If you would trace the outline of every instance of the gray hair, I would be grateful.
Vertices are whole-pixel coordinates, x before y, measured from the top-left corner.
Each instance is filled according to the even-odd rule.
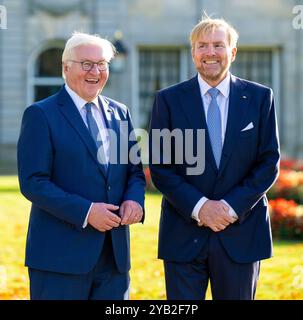
[[[116,55],[116,50],[113,44],[109,40],[102,38],[97,34],[92,35],[90,34],[75,31],[72,35],[67,41],[62,55],[62,63],[68,63],[68,60],[72,59],[73,50],[77,47],[84,45],[96,45],[102,48],[104,57],[106,61],[110,62],[110,60]],[[62,68],[62,75],[65,80],[64,72]]]

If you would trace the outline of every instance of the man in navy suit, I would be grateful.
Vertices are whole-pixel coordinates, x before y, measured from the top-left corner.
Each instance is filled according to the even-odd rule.
[[[145,179],[141,163],[133,164],[129,161],[119,162],[119,137],[122,122],[129,132],[121,132],[125,137],[133,130],[128,108],[122,104],[99,94],[107,82],[109,75],[108,65],[114,54],[115,49],[110,42],[97,36],[76,32],[67,42],[62,57],[65,84],[58,93],[46,99],[35,103],[24,111],[18,147],[18,168],[20,187],[24,196],[32,202],[26,248],[26,265],[29,269],[31,299],[93,299],[129,299],[130,244],[129,233],[129,225],[143,221]],[[136,143],[128,140],[127,151],[136,147]],[[117,140],[111,138],[111,133],[116,133]]]
[[[273,94],[271,89],[259,84],[238,78],[229,73],[229,69],[236,56],[236,46],[238,35],[234,28],[222,19],[213,19],[205,17],[193,29],[190,36],[193,61],[198,72],[197,76],[189,80],[162,90],[157,93],[152,111],[150,139],[151,171],[153,182],[163,195],[159,235],[159,258],[164,259],[167,299],[204,299],[209,280],[213,299],[254,299],[260,267],[260,260],[272,257],[272,242],[266,193],[277,178],[280,155]],[[177,129],[186,135],[185,130],[191,129],[195,130],[192,150],[198,154],[197,150],[203,146],[197,142],[198,129],[205,129],[205,158],[200,160],[203,170],[197,174],[190,173],[189,169],[193,169],[192,163],[187,163],[183,143],[163,147],[165,142],[153,138],[153,132],[165,129],[171,131]],[[183,162],[177,161],[173,156],[183,152]],[[171,163],[167,161],[167,152],[172,152]]]

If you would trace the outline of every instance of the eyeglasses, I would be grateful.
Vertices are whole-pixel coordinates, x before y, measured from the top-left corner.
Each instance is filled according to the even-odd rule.
[[[83,71],[91,71],[94,67],[95,63],[97,66],[99,71],[105,71],[107,70],[109,66],[109,62],[108,62],[104,60],[97,62],[96,63],[88,60],[84,61],[82,61],[68,60],[75,63],[80,63]]]

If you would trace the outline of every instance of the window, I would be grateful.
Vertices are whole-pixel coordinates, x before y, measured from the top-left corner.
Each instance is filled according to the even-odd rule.
[[[139,54],[139,110],[140,126],[145,129],[148,128],[150,117],[150,113],[156,91],[176,83],[180,81],[180,71],[181,53],[179,49],[140,49]]]
[[[237,53],[236,60],[232,63],[231,72],[237,76],[246,79],[260,83],[273,89],[274,94],[275,98],[275,105],[278,117],[280,120],[279,126],[283,131],[283,124],[281,120],[280,114],[282,113],[281,106],[281,89],[280,62],[280,52],[279,48],[243,49],[239,48]]]
[[[273,87],[273,72],[272,67],[273,63],[272,50],[249,50],[239,49],[237,53],[236,60],[232,63],[231,72],[237,76],[245,79],[257,82],[270,87]]]
[[[60,88],[64,82],[62,78],[61,60],[62,58],[63,47],[52,46],[45,49],[40,52],[33,62],[32,68],[29,73],[31,75],[29,79],[30,88],[29,89],[29,103],[43,99],[57,92]]]

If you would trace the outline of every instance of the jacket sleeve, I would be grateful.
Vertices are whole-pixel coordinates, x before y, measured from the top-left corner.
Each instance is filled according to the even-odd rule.
[[[141,152],[133,126],[131,118],[128,109],[126,114],[128,125],[128,135],[129,139],[128,144],[128,150],[129,160],[127,166],[127,181],[126,188],[124,194],[123,200],[132,200],[138,202],[141,206],[144,212],[145,185],[146,185],[145,181],[145,177],[141,160]],[[142,222],[144,220],[144,216],[143,218]]]
[[[172,156],[174,152],[173,147],[168,150],[166,150],[161,142],[153,138],[155,130],[160,130],[167,129],[171,132],[171,120],[169,107],[161,91],[156,95],[152,111],[149,136],[149,157],[150,169],[153,182],[158,190],[162,193],[165,198],[177,211],[185,219],[189,222],[192,221],[191,215],[195,206],[204,195],[199,190],[189,183],[186,180],[182,175],[178,174],[176,166],[174,163],[166,163],[165,157],[165,153],[169,151]],[[159,161],[156,160],[158,157]]]
[[[81,230],[91,204],[91,201],[85,199],[75,194],[67,193],[52,182],[53,149],[50,132],[47,120],[43,110],[39,107],[34,105],[26,109],[23,116],[17,151],[18,169],[19,183],[22,194],[36,206],[55,217],[71,224]]]
[[[260,129],[257,158],[255,165],[247,177],[227,193],[223,198],[235,211],[239,218],[239,223],[242,223],[245,219],[248,213],[266,193],[278,177],[280,155],[278,133],[277,123],[275,111],[273,94],[272,90],[268,90],[261,107]]]

